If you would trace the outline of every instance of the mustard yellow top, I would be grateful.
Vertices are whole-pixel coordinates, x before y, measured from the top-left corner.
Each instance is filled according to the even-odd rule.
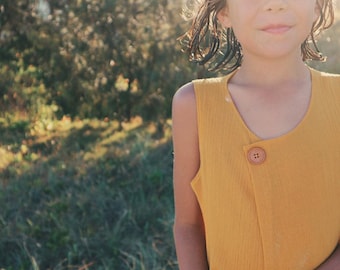
[[[289,133],[274,139],[262,140],[250,131],[243,121],[231,99],[227,87],[227,81],[232,76],[194,81],[197,105],[200,157],[200,169],[191,184],[201,207],[206,231],[206,245],[210,270],[295,270],[310,270],[315,268],[329,256],[340,240],[340,77],[311,70],[312,78],[312,95],[308,111],[299,125]]]

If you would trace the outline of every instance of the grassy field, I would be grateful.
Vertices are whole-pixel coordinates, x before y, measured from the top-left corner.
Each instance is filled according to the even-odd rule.
[[[177,269],[174,252],[172,234],[173,207],[172,194],[172,148],[170,140],[170,123],[165,126],[164,133],[160,134],[154,125],[142,123],[141,119],[137,118],[130,123],[126,123],[120,131],[117,122],[93,120],[71,120],[65,117],[62,121],[33,125],[25,121],[14,121],[1,120],[0,125],[0,188],[0,269],[12,270],[29,269],[79,269],[114,269],[118,270],[139,269]]]

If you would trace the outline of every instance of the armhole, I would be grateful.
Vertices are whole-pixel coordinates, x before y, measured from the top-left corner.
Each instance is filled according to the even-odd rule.
[[[196,186],[200,178],[201,166],[201,139],[200,141],[201,134],[200,117],[201,119],[200,110],[200,105],[199,92],[199,88],[198,83],[199,85],[200,80],[194,80],[193,83],[193,87],[195,99],[196,114],[197,128],[197,139],[198,143],[199,161],[199,166],[197,171],[195,175],[191,181],[191,186],[195,191],[194,186]]]
[[[196,174],[190,183],[191,188],[195,194],[198,201],[200,202],[201,200],[202,189],[201,176],[201,169],[199,168]]]
[[[193,178],[190,183],[192,187],[196,186],[197,184],[197,182],[199,182],[201,171],[201,169],[200,166],[197,172]]]

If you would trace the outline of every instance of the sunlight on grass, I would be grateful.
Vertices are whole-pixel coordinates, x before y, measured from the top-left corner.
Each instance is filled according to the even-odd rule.
[[[34,131],[28,127],[22,130],[15,129],[7,135],[13,139],[7,143],[5,142],[0,148],[0,171],[4,170],[8,166],[15,163],[25,163],[34,165],[32,162],[47,160],[46,152],[57,153],[60,147],[65,143],[64,140],[73,134],[77,133],[76,137],[71,141],[67,143],[67,148],[75,154],[82,160],[87,161],[96,160],[104,157],[110,150],[117,158],[129,154],[135,139],[133,135],[136,130],[143,136],[148,137],[155,135],[157,131],[156,125],[152,123],[145,125],[140,117],[135,117],[129,122],[123,122],[120,130],[118,121],[99,120],[93,119],[77,120],[71,121],[69,117],[65,117],[60,121],[53,122],[53,129],[47,130],[40,129],[38,133],[35,126],[33,126]],[[157,140],[150,140],[150,147],[156,147],[170,139],[171,133],[168,123],[164,131],[164,136]],[[82,145],[88,142],[90,142],[86,149],[82,149]],[[125,144],[120,144],[125,140],[129,141],[131,145]]]
[[[172,236],[173,211],[172,188],[171,122],[167,120],[160,134],[159,124],[145,123],[139,118],[135,118],[130,122],[120,125],[115,121],[91,119],[75,120],[66,117],[53,123],[53,129],[47,130],[41,129],[33,136],[30,129],[33,127],[20,122],[7,127],[1,126],[4,135],[1,139],[0,160],[2,166],[0,170],[0,178],[3,184],[0,188],[0,202],[2,209],[0,216],[0,260],[7,269],[29,269],[33,267],[40,269],[76,269],[76,266],[87,265],[89,269],[119,269],[123,270],[138,269],[177,269]]]
[[[14,160],[15,156],[12,152],[5,150],[7,149],[1,148],[0,149],[0,170],[4,169],[5,168]]]

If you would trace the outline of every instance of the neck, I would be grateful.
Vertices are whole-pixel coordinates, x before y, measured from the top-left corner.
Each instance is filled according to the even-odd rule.
[[[296,58],[270,59],[261,59],[261,60],[248,57],[244,57],[244,59],[241,67],[234,77],[234,81],[239,84],[244,85],[249,85],[272,89],[277,87],[291,84],[300,83],[309,79],[309,71],[307,67],[304,62],[300,58]]]

